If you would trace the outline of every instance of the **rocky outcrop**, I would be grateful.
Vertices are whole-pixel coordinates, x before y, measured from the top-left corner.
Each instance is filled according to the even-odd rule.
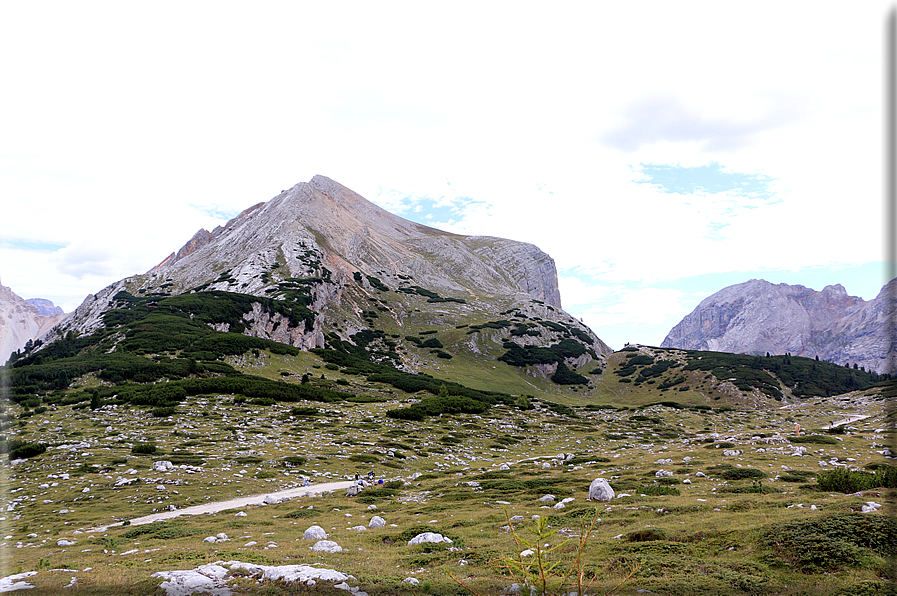
[[[0,285],[0,364],[5,363],[13,352],[24,348],[29,340],[33,340],[43,335],[66,317],[62,310],[50,301],[45,299],[33,299],[25,300],[13,292],[10,288]]]
[[[669,332],[660,347],[756,354],[785,354],[812,357],[841,364],[857,365],[876,372],[893,372],[894,342],[891,323],[894,312],[897,279],[886,285],[875,299],[867,302],[861,298],[848,295],[842,285],[830,285],[819,291],[798,285],[772,284],[763,280],[752,280],[747,282],[727,287],[706,299]]]

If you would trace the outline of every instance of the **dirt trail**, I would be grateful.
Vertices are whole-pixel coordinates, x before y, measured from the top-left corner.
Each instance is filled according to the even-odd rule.
[[[319,495],[325,492],[348,489],[354,481],[339,481],[334,482],[310,485],[281,491],[236,498],[228,500],[201,504],[171,511],[165,511],[131,519],[129,525],[139,525],[176,518],[185,515],[197,515],[209,513],[215,513],[226,510],[242,508],[251,505],[263,505],[265,497],[269,496],[279,499]],[[122,521],[111,524],[87,529],[86,532],[102,532],[111,527],[122,526]]]

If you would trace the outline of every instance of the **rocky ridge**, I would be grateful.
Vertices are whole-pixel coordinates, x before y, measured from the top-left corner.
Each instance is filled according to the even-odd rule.
[[[868,302],[859,297],[849,296],[842,285],[829,285],[820,292],[800,285],[776,284],[757,279],[725,288],[707,298],[668,333],[660,347],[754,354],[787,354],[812,357],[841,364],[856,365],[878,373],[894,372],[895,347],[891,331],[897,293],[897,279],[885,285],[877,297]]]

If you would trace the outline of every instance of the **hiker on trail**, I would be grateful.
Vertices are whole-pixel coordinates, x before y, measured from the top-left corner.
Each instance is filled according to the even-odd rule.
[[[372,469],[369,473],[369,479],[373,484],[374,476],[374,472]]]

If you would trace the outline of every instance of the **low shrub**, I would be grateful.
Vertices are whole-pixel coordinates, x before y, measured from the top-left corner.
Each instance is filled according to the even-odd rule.
[[[761,470],[752,468],[740,468],[732,466],[728,464],[721,464],[707,469],[707,472],[715,476],[728,480],[755,479],[765,478],[767,474]]]
[[[821,491],[840,492],[848,494],[881,487],[886,488],[897,488],[897,468],[889,466],[878,466],[873,473],[838,468],[820,472],[817,476],[817,483]]]
[[[830,445],[836,445],[840,442],[835,438],[823,435],[803,435],[802,436],[788,437],[791,443],[823,444]]]
[[[152,454],[157,453],[158,449],[156,445],[151,443],[135,443],[131,450],[132,454]]]
[[[8,456],[10,460],[31,458],[43,454],[47,449],[47,445],[40,443],[25,443],[10,450]]]
[[[309,518],[321,515],[320,511],[312,509],[301,509],[299,510],[293,511],[283,515],[282,517],[287,518]]]
[[[818,573],[838,571],[846,567],[869,567],[874,556],[891,557],[897,554],[897,521],[888,516],[850,513],[835,513],[816,518],[778,523],[764,529],[761,533],[760,546],[769,550],[771,562],[794,567],[805,573]]]
[[[176,408],[172,406],[166,406],[164,407],[156,407],[151,410],[151,414],[153,417],[157,417],[161,418],[170,416],[176,413]]]
[[[712,443],[705,446],[705,448],[712,449],[730,449],[736,447],[736,444],[729,442],[718,442],[716,443]]]
[[[374,463],[378,461],[378,457],[373,455],[367,454],[357,454],[349,457],[348,459],[351,461],[365,463]]]
[[[667,539],[666,533],[662,530],[657,528],[645,528],[629,533],[624,536],[625,540],[629,542],[641,542],[665,540]]]
[[[670,486],[658,485],[646,485],[637,489],[639,493],[649,496],[654,496],[673,495],[677,496],[681,494],[680,490]]]

